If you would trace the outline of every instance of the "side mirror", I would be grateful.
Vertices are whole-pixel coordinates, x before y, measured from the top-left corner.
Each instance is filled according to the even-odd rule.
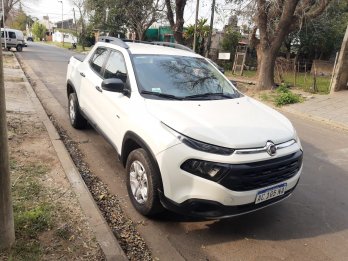
[[[113,92],[124,93],[125,91],[125,86],[122,80],[117,78],[109,78],[111,79],[106,79],[102,82],[101,86],[103,90]]]

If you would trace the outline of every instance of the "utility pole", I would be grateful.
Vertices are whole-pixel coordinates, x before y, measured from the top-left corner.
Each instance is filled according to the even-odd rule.
[[[73,7],[73,12],[75,24],[76,34],[77,43],[78,41],[78,30],[76,18],[75,14],[75,10]]]
[[[6,114],[5,97],[4,80],[3,63],[2,48],[0,48],[0,250],[6,249],[11,247],[15,240],[14,225],[12,204],[11,191],[10,180],[9,163],[8,144],[7,129]]]
[[[58,3],[59,1],[62,5],[62,43],[64,47],[64,35],[63,28],[64,30],[63,16],[63,0],[59,0]]]
[[[211,16],[210,25],[210,29],[208,38],[207,47],[206,57],[208,57],[210,52],[211,45],[211,41],[213,29],[214,18],[215,8],[215,4],[216,0],[213,0],[212,3]]]
[[[5,11],[4,4],[4,0],[2,0],[2,18],[3,22],[4,36],[4,46],[6,50],[7,47],[7,33],[5,29]]]
[[[198,21],[199,7],[199,0],[197,0],[196,5],[196,14],[195,21],[194,36],[193,49],[194,53],[196,50],[197,34],[197,25]]]

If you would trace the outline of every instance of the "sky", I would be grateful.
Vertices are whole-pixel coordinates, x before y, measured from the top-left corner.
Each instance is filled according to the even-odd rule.
[[[56,0],[23,0],[23,8],[25,12],[29,15],[42,19],[42,17],[48,15],[52,22],[60,21],[62,16],[62,4]],[[215,14],[214,28],[222,29],[224,24],[226,24],[229,16],[231,12],[231,5],[225,5],[225,0],[215,0],[218,6],[219,12]],[[196,0],[188,0],[187,7],[186,5],[184,18],[185,20],[185,25],[194,24],[195,18]],[[200,0],[199,18],[207,18],[210,22],[211,8],[211,0]],[[63,0],[63,14],[65,19],[73,18],[73,6],[70,0]],[[78,17],[78,13],[76,11],[76,17]]]

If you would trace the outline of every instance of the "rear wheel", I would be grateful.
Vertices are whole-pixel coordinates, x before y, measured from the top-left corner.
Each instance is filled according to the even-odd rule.
[[[77,129],[82,129],[86,128],[87,124],[87,122],[85,118],[81,114],[79,105],[76,93],[70,93],[69,96],[69,114],[70,122],[73,127]]]
[[[21,46],[23,45],[18,45],[17,44],[16,49],[18,52],[22,52],[23,47]]]
[[[129,196],[133,205],[138,212],[145,216],[154,216],[162,212],[164,209],[160,202],[159,195],[158,191],[161,186],[160,172],[158,173],[157,169],[151,160],[148,154],[144,149],[140,148],[132,151],[128,157],[126,166],[127,178],[127,188]]]

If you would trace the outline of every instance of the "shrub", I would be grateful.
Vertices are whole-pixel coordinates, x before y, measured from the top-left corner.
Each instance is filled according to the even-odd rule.
[[[275,102],[276,106],[282,106],[287,104],[291,104],[300,102],[300,96],[291,92],[290,90],[285,91],[287,92],[283,92],[279,93],[279,95],[275,97]]]

